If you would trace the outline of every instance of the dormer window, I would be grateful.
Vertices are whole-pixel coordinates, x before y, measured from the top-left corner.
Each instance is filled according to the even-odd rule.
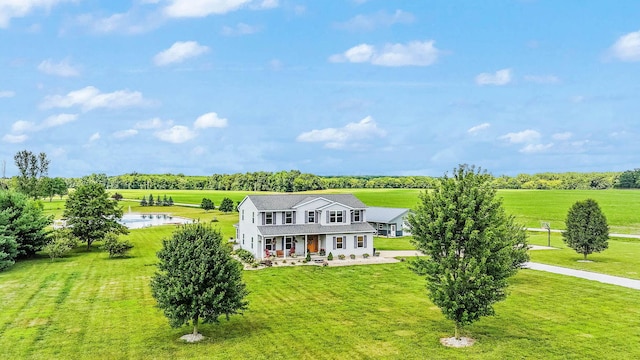
[[[352,222],[361,222],[362,220],[361,210],[353,210],[351,214],[352,214]]]
[[[343,211],[339,210],[330,210],[329,213],[329,223],[342,223],[344,222]]]
[[[307,223],[315,223],[316,221],[315,222],[316,215],[315,211],[309,211],[307,214]]]

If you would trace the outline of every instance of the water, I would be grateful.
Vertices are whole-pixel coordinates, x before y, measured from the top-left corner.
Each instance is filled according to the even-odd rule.
[[[120,223],[130,229],[138,229],[151,226],[166,225],[177,225],[193,223],[194,220],[186,218],[173,216],[166,214],[151,214],[129,213],[125,213],[119,223]]]

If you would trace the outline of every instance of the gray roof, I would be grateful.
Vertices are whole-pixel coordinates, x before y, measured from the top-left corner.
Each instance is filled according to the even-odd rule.
[[[247,198],[249,198],[259,211],[272,210],[286,210],[291,209],[298,204],[307,202],[319,198],[323,198],[327,200],[343,204],[350,207],[363,209],[367,206],[352,194],[320,194],[316,195],[304,194],[272,194],[270,195],[248,195]]]
[[[347,225],[329,225],[331,226],[316,224],[277,225],[273,225],[259,226],[257,227],[260,234],[266,237],[271,236],[298,235],[334,234],[359,233],[372,233],[376,230],[368,223],[364,222],[365,223],[354,223]]]
[[[374,207],[368,207],[366,210],[366,221],[370,222],[383,223],[391,223],[395,219],[408,213],[410,209],[404,208],[396,208]]]

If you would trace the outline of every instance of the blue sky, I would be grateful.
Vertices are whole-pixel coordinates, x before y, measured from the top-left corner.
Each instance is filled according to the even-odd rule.
[[[422,175],[439,176],[462,163],[475,164],[496,175],[545,172],[620,171],[640,167],[640,1],[529,1],[223,0],[145,0],[123,1],[71,0],[0,0],[0,160],[6,161],[6,176],[17,174],[12,155],[23,149],[46,153],[51,160],[50,176],[82,176],[94,173],[180,173],[191,175],[296,169],[321,175]]]

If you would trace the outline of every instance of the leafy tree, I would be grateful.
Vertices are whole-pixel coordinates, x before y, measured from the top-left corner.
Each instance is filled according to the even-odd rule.
[[[108,252],[110,258],[115,257],[120,257],[125,256],[128,251],[134,247],[129,241],[118,241],[118,235],[114,233],[108,233],[105,237],[104,244],[102,248]]]
[[[1,235],[12,237],[17,244],[17,257],[31,257],[46,244],[48,232],[45,228],[52,223],[52,216],[44,216],[43,206],[39,201],[31,200],[24,194],[13,191],[0,191],[0,227]]]
[[[19,170],[18,183],[18,190],[35,199],[38,195],[38,179],[41,177],[46,177],[48,173],[49,160],[47,158],[45,153],[41,153],[37,156],[29,150],[24,150],[14,154],[14,161]]]
[[[240,263],[232,258],[229,250],[222,242],[222,236],[219,230],[215,230],[208,226],[198,223],[183,226],[172,234],[172,239],[163,239],[163,248],[158,252],[159,270],[151,280],[152,294],[168,319],[171,326],[176,327],[191,323],[194,335],[198,334],[198,323],[218,322],[220,316],[225,315],[228,321],[230,315],[240,313],[247,308],[248,302],[244,299],[248,293],[241,278],[242,270]]]
[[[147,199],[146,201],[146,196],[143,196],[143,198],[140,203],[140,205],[144,207],[144,206],[148,206]]]
[[[234,211],[234,204],[232,200],[230,198],[226,197],[221,201],[219,208],[219,210],[226,213]]]
[[[433,191],[421,193],[417,210],[407,218],[413,235],[412,243],[428,257],[414,261],[411,268],[419,274],[426,275],[429,297],[441,310],[446,317],[455,322],[455,337],[459,339],[460,329],[484,316],[494,315],[493,304],[506,298],[507,279],[514,274],[528,260],[525,231],[514,222],[514,217],[506,215],[501,203],[491,185],[491,176],[471,166],[462,165],[455,169],[452,178],[445,174]]]
[[[64,229],[57,229],[52,232],[52,236],[49,242],[44,246],[43,250],[48,253],[52,261],[63,256],[71,250],[77,245],[77,240],[71,233],[70,229],[66,228]]]
[[[86,185],[79,186],[76,191],[70,194],[66,201],[66,207],[62,216],[67,219],[67,224],[71,229],[73,235],[87,244],[87,250],[91,250],[91,244],[95,241],[103,239],[107,233],[113,232],[125,234],[128,233],[127,229],[116,221],[123,216],[123,211],[115,200],[111,200],[104,188],[101,184],[94,182]]]
[[[211,210],[215,209],[215,205],[214,205],[213,201],[207,198],[203,198],[201,204],[201,208],[205,210],[207,213],[210,209]]]
[[[609,230],[606,218],[596,201],[592,199],[587,199],[583,201],[578,201],[569,209],[566,220],[566,231],[562,233],[563,240],[567,245],[578,253],[583,254],[585,261],[590,253],[600,252],[608,248],[608,242]]]
[[[54,179],[47,177],[42,177],[38,182],[38,195],[47,198],[49,198],[50,203],[51,202],[54,195],[56,195],[56,191]]]
[[[17,256],[17,244],[14,237],[6,235],[6,231],[5,226],[0,226],[0,272],[3,271],[13,265]]]
[[[60,177],[55,177],[57,178],[53,178],[54,193],[60,197],[62,199],[63,196],[68,194],[68,188],[67,184],[64,179]]]
[[[119,201],[123,199],[123,195],[117,192],[116,192],[110,197],[116,201]]]

